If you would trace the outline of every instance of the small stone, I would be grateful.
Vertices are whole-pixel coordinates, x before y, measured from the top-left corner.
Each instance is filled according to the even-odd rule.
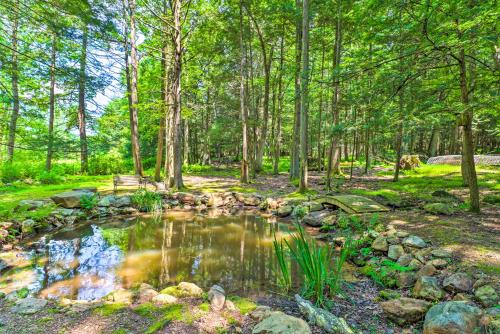
[[[462,293],[458,293],[453,297],[453,301],[461,301],[470,302],[472,300],[470,295]]]
[[[484,307],[490,307],[494,305],[498,302],[498,297],[497,293],[495,289],[492,285],[485,285],[478,288],[475,292],[475,296],[480,302]]]
[[[131,206],[132,202],[131,197],[129,196],[120,196],[119,198],[118,196],[112,204],[112,206],[120,208],[124,207],[128,207]]]
[[[398,288],[406,288],[411,287],[415,284],[416,278],[415,273],[411,272],[399,272],[397,275],[397,279],[396,284]]]
[[[419,237],[417,236],[411,235],[413,236],[409,236],[402,241],[403,245],[411,247],[419,248],[423,248],[427,247],[427,245],[425,241]]]
[[[131,291],[124,289],[120,289],[112,292],[106,296],[106,300],[109,301],[117,303],[126,304],[131,304],[133,300],[133,294]]]
[[[493,281],[491,278],[487,277],[482,277],[478,279],[477,279],[475,283],[473,285],[473,289],[475,290],[485,285],[493,283]]]
[[[403,297],[401,298],[383,302],[380,304],[383,310],[387,317],[396,323],[400,325],[409,324],[415,323],[423,318],[427,310],[432,305],[428,302],[423,300],[418,299],[408,298]]]
[[[401,266],[408,266],[413,259],[413,255],[411,254],[404,254],[400,256],[397,261],[397,264]]]
[[[211,307],[214,311],[219,311],[223,309],[226,300],[225,293],[224,289],[218,285],[213,285],[208,292],[208,300],[210,301]]]
[[[108,195],[101,198],[98,203],[98,206],[103,207],[109,207],[113,205],[113,204],[116,200],[115,196],[112,195]]]
[[[437,280],[435,277],[421,276],[417,280],[413,289],[413,296],[420,298],[424,298],[425,299],[434,301],[435,300],[439,300],[443,298],[445,294],[443,290],[441,289]]]
[[[173,304],[177,303],[178,299],[175,297],[171,295],[167,294],[159,294],[154,297],[153,297],[151,301],[155,304],[159,304],[163,305],[168,304]]]
[[[192,297],[199,297],[202,295],[203,291],[203,290],[196,285],[197,284],[186,282],[180,282],[177,287],[182,291],[188,295]]]
[[[420,261],[416,259],[412,259],[408,265],[408,267],[414,269],[418,269],[422,267],[423,265]]]
[[[33,314],[38,312],[42,309],[47,305],[47,300],[43,299],[40,299],[29,297],[26,298],[17,300],[15,304],[11,309],[12,312],[25,315]]]
[[[403,255],[406,253],[401,245],[390,245],[388,248],[388,256],[390,259],[397,260]]]
[[[289,216],[292,212],[293,211],[293,207],[289,205],[285,205],[280,207],[279,207],[277,211],[277,215],[280,217],[285,217]]]
[[[436,272],[437,271],[435,267],[431,264],[425,264],[417,273],[417,278],[424,276],[433,276]]]
[[[425,317],[423,334],[469,334],[480,333],[480,321],[482,314],[480,309],[464,302],[456,301],[450,301],[448,302],[443,302],[433,306],[427,313]]]
[[[401,238],[405,238],[409,236],[409,233],[402,231],[397,231],[396,234],[397,237]]]
[[[382,251],[384,252],[388,251],[389,246],[388,245],[387,238],[382,236],[379,236],[373,241],[372,246],[373,249],[378,251]]]
[[[327,311],[321,308],[316,307],[309,302],[298,295],[295,295],[295,299],[297,303],[302,314],[306,316],[310,323],[320,327],[325,330],[329,333],[335,333],[354,334],[353,330],[349,327],[344,318],[338,317]],[[288,333],[287,331],[282,333]]]
[[[324,210],[326,211],[321,211],[311,212],[306,215],[302,218],[302,223],[303,223],[312,227],[320,227],[324,225],[328,225],[334,223],[332,222],[336,219],[336,215],[334,213]]]
[[[283,334],[287,333],[302,334],[310,334],[311,332],[308,324],[304,320],[288,315],[281,312],[272,312],[269,316],[265,318],[254,327],[251,334]]]
[[[396,236],[395,235],[393,236],[388,236],[387,238],[387,242],[391,245],[397,245],[401,243],[400,239]]]
[[[439,248],[441,249],[434,249],[431,253],[432,256],[439,258],[451,258],[452,256],[452,252],[448,250]]]
[[[440,269],[445,268],[448,264],[448,262],[446,260],[442,259],[435,259],[427,262],[427,264],[430,264],[434,266],[435,268]]]
[[[443,287],[446,291],[451,292],[469,292],[472,288],[472,281],[470,277],[470,276],[465,273],[455,273],[443,280]]]
[[[23,234],[29,234],[33,233],[38,224],[32,219],[27,219],[23,221],[21,225],[21,229]]]
[[[153,298],[159,294],[151,285],[144,283],[142,283],[139,288],[138,297],[137,303],[144,303],[152,301]]]
[[[249,317],[254,320],[259,322],[263,320],[266,317],[270,315],[271,315],[271,308],[267,306],[258,305],[250,314],[249,312]]]

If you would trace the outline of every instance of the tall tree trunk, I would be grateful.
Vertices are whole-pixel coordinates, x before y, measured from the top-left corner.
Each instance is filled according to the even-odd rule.
[[[436,125],[434,125],[432,129],[431,139],[430,140],[428,153],[429,157],[435,157],[437,154],[440,143],[440,134],[438,129]]]
[[[403,127],[404,103],[404,89],[401,87],[399,94],[399,118],[397,122],[397,129],[395,141],[395,147],[396,155],[394,172],[393,181],[396,182],[399,180],[400,166],[400,162],[402,154],[402,149]]]
[[[281,36],[280,47],[280,61],[278,79],[278,105],[276,119],[276,128],[274,142],[274,156],[273,173],[278,176],[279,173],[280,148],[281,138],[281,117],[283,106],[284,97],[283,86],[284,57],[284,51],[285,29],[285,24],[283,24],[283,35]]]
[[[339,106],[340,92],[340,88],[339,71],[341,59],[342,31],[342,0],[340,0],[337,6],[336,33],[334,45],[333,70],[334,76],[332,100],[332,107],[334,126],[338,132],[340,123],[340,110]],[[327,171],[327,188],[331,189],[331,174],[340,174],[340,149],[341,151],[340,140],[341,136],[339,133],[331,134],[330,143],[330,151],[332,152],[329,156]]]
[[[174,55],[173,78],[173,102],[174,102],[172,115],[173,129],[173,183],[171,186],[177,189],[183,188],[182,169],[183,160],[182,151],[181,106],[181,86],[182,64],[182,56],[183,52],[182,45],[181,6],[181,0],[174,0],[173,5],[174,27],[173,41],[174,43]]]
[[[53,132],[54,128],[55,108],[55,82],[56,50],[57,36],[54,31],[52,38],[51,62],[50,71],[50,86],[49,109],[49,113],[48,136],[47,157],[46,162],[46,170],[50,171],[52,166],[53,144],[54,139]]]
[[[246,104],[246,94],[245,90],[246,76],[246,53],[244,41],[243,30],[243,0],[240,0],[239,9],[240,10],[239,25],[240,30],[239,35],[240,51],[241,55],[240,64],[240,111],[242,119],[242,151],[241,170],[240,181],[243,183],[249,183],[249,173],[248,150],[248,110]]]
[[[129,0],[130,14],[130,29],[131,65],[132,70],[131,73],[131,101],[132,105],[130,118],[131,120],[131,140],[134,162],[135,175],[143,175],[143,170],[140,153],[140,149],[138,125],[138,59],[136,41],[136,33],[135,14],[136,4],[135,0]]]
[[[211,96],[211,92],[210,87],[207,87],[206,99],[205,120],[202,116],[203,139],[202,142],[203,148],[202,146],[203,153],[202,151],[201,165],[210,165],[210,143],[209,132],[210,124],[209,126],[210,120],[210,112]]]
[[[159,127],[157,143],[157,147],[155,169],[155,174],[154,178],[156,182],[160,182],[161,178],[161,170],[162,166],[163,150],[165,141],[166,123],[167,110],[166,100],[168,81],[168,73],[167,64],[168,46],[166,45],[162,48],[161,57],[161,70],[162,74],[161,81],[161,102],[162,110]]]
[[[295,65],[294,78],[295,82],[294,107],[294,118],[293,133],[291,147],[290,179],[298,179],[300,174],[300,161],[299,163],[300,155],[299,151],[300,149],[300,108],[301,105],[300,100],[300,71],[302,43],[302,28],[301,17],[298,13],[296,16],[295,53]],[[296,11],[300,13],[301,4],[301,0],[295,0],[296,7]]]
[[[308,114],[309,90],[308,84],[309,78],[309,4],[308,0],[303,0],[303,6],[302,37],[302,52],[301,54],[302,62],[300,84],[300,102],[300,162],[300,178],[299,191],[302,192],[306,191],[308,187],[308,170],[307,157],[308,148],[307,144]]]
[[[80,58],[79,81],[79,98],[78,115],[78,119],[80,142],[80,151],[81,169],[81,173],[85,173],[88,172],[88,150],[87,146],[86,125],[85,90],[86,92],[86,68],[87,54],[88,32],[88,26],[85,24],[83,28],[82,46]]]
[[[474,148],[472,128],[473,110],[469,102],[469,92],[467,80],[467,75],[464,49],[462,48],[459,55],[460,83],[461,95],[461,99],[464,106],[464,110],[461,116],[461,124],[463,129],[462,152],[462,176],[469,188],[469,194],[471,209],[472,212],[480,212],[479,196],[479,192],[475,167],[474,156]]]
[[[8,161],[12,163],[14,154],[16,133],[17,125],[17,121],[19,114],[19,87],[18,82],[19,78],[18,65],[18,39],[17,32],[18,34],[19,16],[19,0],[17,0],[13,8],[12,33],[11,39],[12,43],[12,54],[11,58],[12,64],[12,71],[11,75],[12,81],[12,87],[13,107],[9,125],[8,150]]]
[[[318,127],[317,132],[318,130],[317,137],[317,157],[318,171],[321,172],[323,167],[323,158],[321,152],[322,152],[321,145],[322,124],[323,120],[322,118],[323,104],[323,89],[324,71],[325,49],[325,45],[323,42],[322,46],[321,69],[321,80],[320,89],[319,106]]]

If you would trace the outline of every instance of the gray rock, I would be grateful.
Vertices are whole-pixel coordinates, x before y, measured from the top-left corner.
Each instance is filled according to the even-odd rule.
[[[387,238],[383,236],[379,236],[373,241],[372,246],[373,249],[379,251],[388,251],[388,247],[389,247],[387,240]]]
[[[20,314],[27,315],[36,313],[42,309],[47,305],[47,301],[48,300],[29,297],[26,298],[17,300],[14,305],[11,309],[12,312]]]
[[[177,287],[178,289],[188,296],[197,297],[201,296],[203,292],[203,290],[195,284],[194,283],[186,282],[180,282]]]
[[[455,210],[454,209],[450,204],[446,203],[430,203],[423,206],[424,210],[429,213],[436,214],[449,215],[453,214]]]
[[[290,333],[299,334],[310,334],[311,332],[308,324],[304,320],[285,314],[281,312],[272,312],[269,316],[265,318],[254,327],[251,334],[292,334]]]
[[[214,311],[219,311],[223,309],[225,304],[226,299],[224,290],[221,286],[217,285],[213,285],[208,292],[208,299],[210,303],[211,307]]]
[[[302,223],[314,227],[322,227],[320,226],[331,224],[334,219],[335,219],[336,215],[329,211],[317,211],[315,212],[311,212],[306,215],[302,218]]]
[[[403,240],[403,245],[411,247],[419,248],[423,248],[427,247],[427,245],[425,241],[419,237],[417,236],[411,235]]]
[[[432,256],[439,258],[451,258],[452,256],[452,252],[448,250],[444,249],[434,249],[431,253]]]
[[[16,208],[16,210],[18,210],[22,208],[24,208],[27,210],[32,211],[30,210],[35,210],[43,206],[45,203],[44,201],[34,200],[21,200]]]
[[[121,197],[117,197],[113,203],[112,206],[120,208],[124,207],[128,207],[131,206],[132,202],[131,197],[129,196],[119,196]]]
[[[59,208],[55,210],[54,209],[53,214],[60,215],[64,217],[71,216],[75,214],[78,210],[72,209],[63,208]]]
[[[399,265],[404,266],[408,266],[413,259],[413,255],[409,254],[404,254],[398,258],[397,263]]]
[[[277,211],[277,215],[280,217],[286,217],[290,215],[293,211],[293,207],[289,205],[286,205],[279,207]]]
[[[408,298],[403,297],[401,298],[392,300],[380,303],[382,308],[387,317],[396,323],[400,325],[409,324],[414,323],[422,319],[427,311],[432,304],[428,302],[423,300],[418,299]]]
[[[448,264],[448,262],[446,260],[437,258],[439,259],[434,259],[427,262],[427,264],[430,264],[434,266],[435,268],[440,269],[445,268]]]
[[[156,304],[166,305],[167,304],[173,304],[177,303],[178,299],[172,295],[160,293],[161,294],[158,294],[152,298],[152,302]]]
[[[424,276],[433,276],[436,272],[437,271],[435,267],[431,264],[425,264],[417,273],[417,278]]]
[[[80,201],[82,197],[87,196],[92,196],[94,193],[84,190],[75,190],[77,191],[72,191],[60,193],[53,196],[51,198],[56,204],[62,207],[67,208],[77,208],[81,207]]]
[[[470,305],[465,302],[455,301],[451,301],[449,302],[444,302],[433,306],[426,314],[424,324],[424,334],[470,334],[481,333],[480,324],[480,320],[483,312],[477,307]]]
[[[422,276],[417,279],[417,280],[413,289],[413,296],[419,298],[423,298],[429,300],[433,300],[433,301],[442,299],[444,297],[445,293],[440,287],[436,277]]]
[[[108,207],[113,206],[114,202],[116,201],[116,197],[112,195],[108,195],[101,198],[98,203],[98,206],[103,207]]]
[[[142,283],[139,288],[137,299],[138,304],[139,303],[143,303],[150,302],[155,297],[159,294],[151,285],[144,283]]]
[[[250,313],[249,312],[249,317],[254,320],[258,322],[262,321],[265,318],[271,315],[272,313],[271,309],[269,306],[265,306],[259,305]]]
[[[306,316],[308,320],[311,324],[316,325],[322,328],[329,333],[333,333],[350,334],[354,332],[348,325],[344,319],[335,316],[329,312],[320,308],[315,307],[308,301],[302,298],[296,294],[295,299],[297,303],[302,314]]]
[[[485,285],[478,288],[475,292],[475,296],[480,302],[484,307],[490,307],[494,305],[498,302],[498,295],[495,289],[492,285]]]
[[[402,246],[400,245],[390,245],[388,248],[388,257],[393,260],[398,260],[401,256],[405,254],[405,252]]]
[[[39,226],[39,224],[32,219],[26,219],[28,220],[24,220],[21,225],[22,233],[24,234],[28,234],[33,233],[35,228]]]
[[[109,301],[117,303],[126,304],[131,304],[133,300],[133,294],[131,291],[124,289],[120,289],[112,292],[106,296],[106,300]]]
[[[322,204],[314,201],[308,201],[310,202],[306,202],[302,203],[302,206],[307,207],[309,212],[322,211],[324,208]]]
[[[443,283],[443,287],[446,291],[453,292],[469,292],[472,288],[473,283],[471,278],[468,274],[459,272],[453,274],[445,279],[444,279]]]
[[[399,272],[397,275],[397,279],[396,284],[398,288],[406,288],[411,287],[415,284],[416,280],[416,278],[415,273],[411,272]]]

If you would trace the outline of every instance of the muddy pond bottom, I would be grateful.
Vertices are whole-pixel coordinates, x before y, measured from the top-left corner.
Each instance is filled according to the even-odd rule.
[[[98,299],[119,288],[130,288],[139,283],[145,282],[159,289],[184,281],[192,282],[207,290],[213,284],[223,285],[227,292],[247,296],[261,295],[277,288],[277,265],[273,247],[274,233],[278,239],[289,235],[290,224],[279,223],[275,218],[264,218],[258,215],[243,212],[229,216],[202,215],[189,212],[178,212],[158,217],[139,217],[129,221],[113,220],[92,224],[85,224],[73,229],[46,236],[39,243],[38,250],[26,256],[31,263],[21,268],[14,268],[4,274],[0,280],[0,288],[10,284],[27,286],[31,292],[45,298],[67,298],[83,300]]]

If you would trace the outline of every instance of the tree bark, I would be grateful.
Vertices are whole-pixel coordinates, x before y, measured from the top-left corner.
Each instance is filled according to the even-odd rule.
[[[161,105],[162,107],[158,134],[157,145],[156,159],[155,168],[155,174],[154,178],[156,182],[161,182],[161,173],[163,153],[164,146],[165,140],[167,108],[166,102],[166,98],[168,82],[168,75],[167,62],[168,48],[166,44],[162,49],[161,56],[161,69],[162,73],[161,84]]]
[[[280,47],[280,60],[278,80],[278,105],[276,119],[276,128],[274,142],[274,154],[273,173],[278,176],[279,173],[280,148],[281,138],[281,116],[283,108],[284,97],[283,86],[284,58],[284,48],[285,30],[285,26],[283,23],[283,35],[281,36]]]
[[[130,118],[131,122],[130,126],[131,128],[131,140],[134,163],[135,174],[143,176],[143,169],[141,159],[138,126],[138,59],[136,41],[136,33],[135,14],[136,4],[135,0],[129,0],[130,14],[130,29],[131,65],[132,70],[131,73],[131,103],[132,105]]]
[[[339,131],[340,119],[340,110],[339,106],[340,92],[340,82],[338,73],[340,65],[341,59],[342,31],[342,11],[341,0],[337,7],[336,33],[334,45],[333,70],[334,74],[332,101],[333,122],[334,122],[335,131]],[[341,150],[340,141],[341,135],[337,133],[331,135],[330,142],[330,149],[332,153],[330,154],[327,169],[327,189],[331,189],[331,174],[340,174],[340,148]]]
[[[243,33],[243,4],[242,0],[240,0],[240,4],[239,8],[240,12],[239,23],[240,32],[239,35],[239,39],[241,56],[240,63],[240,111],[242,119],[242,151],[241,170],[240,181],[243,183],[249,183],[249,174],[248,151],[248,110],[246,106],[245,86],[246,76],[246,52],[244,44]]]
[[[294,118],[293,133],[291,147],[290,179],[294,180],[299,178],[300,170],[300,161],[299,163],[300,155],[299,151],[300,149],[300,105],[300,82],[302,39],[302,31],[301,16],[296,14],[295,55],[295,65],[294,78],[295,82],[294,109]],[[296,0],[295,2],[297,13],[301,7],[301,0]]]
[[[11,75],[12,81],[12,87],[13,107],[9,125],[8,150],[8,161],[12,163],[14,154],[17,124],[17,120],[19,116],[19,86],[18,82],[19,78],[18,65],[18,39],[17,32],[18,34],[19,16],[19,1],[16,1],[13,9],[12,32],[11,41],[12,39],[12,54],[11,58],[12,64],[12,71]]]
[[[174,43],[174,55],[173,78],[173,102],[174,102],[172,115],[173,127],[173,183],[171,186],[176,189],[183,189],[182,168],[183,161],[182,148],[181,110],[181,86],[182,64],[182,57],[183,53],[182,42],[181,9],[181,0],[174,0],[173,5],[174,27],[173,41]]]
[[[88,172],[88,152],[86,130],[86,113],[85,102],[86,80],[86,69],[87,55],[88,33],[88,26],[85,24],[83,28],[82,45],[81,53],[80,58],[79,81],[79,97],[78,116],[78,120],[80,143],[80,151],[81,169],[81,173],[85,173]]]
[[[308,114],[309,90],[308,84],[309,78],[309,4],[308,0],[303,0],[303,6],[302,37],[302,52],[301,54],[302,62],[300,84],[300,117],[300,178],[299,191],[302,192],[306,191],[308,187],[308,158],[307,134],[308,124],[307,120]]]
[[[53,134],[54,127],[55,109],[55,77],[56,49],[57,37],[56,33],[53,33],[52,40],[51,60],[50,73],[50,86],[49,109],[49,113],[48,136],[47,157],[46,162],[46,170],[50,171],[52,166],[53,146],[54,137]]]

